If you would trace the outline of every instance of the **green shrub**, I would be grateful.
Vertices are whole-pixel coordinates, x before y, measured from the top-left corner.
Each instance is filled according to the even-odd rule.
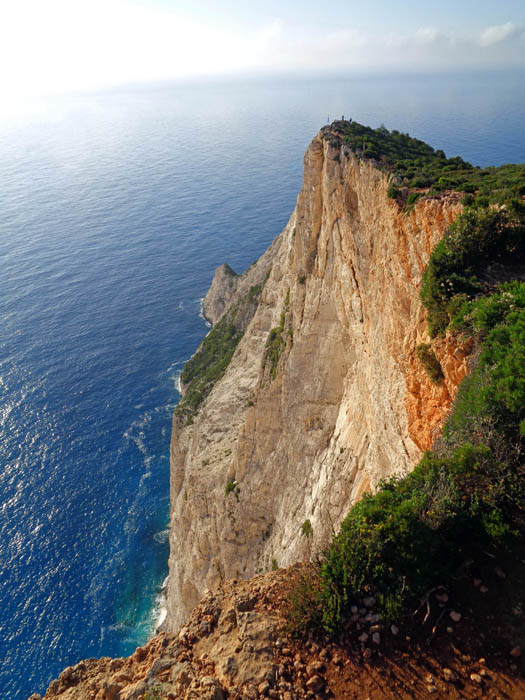
[[[387,191],[387,196],[390,198],[395,199],[399,196],[401,191],[400,190],[395,184],[391,183],[388,188]]]
[[[401,188],[430,188],[430,193],[440,193],[446,190],[454,189],[471,194],[474,199],[473,205],[483,207],[492,204],[502,204],[525,193],[525,165],[507,165],[482,169],[474,166],[459,157],[447,158],[442,150],[435,151],[431,146],[420,140],[395,130],[390,131],[384,127],[374,129],[355,122],[340,120],[322,130],[335,148],[342,142],[355,153],[358,158],[373,159],[379,168],[395,177],[395,184],[391,183],[388,190],[388,196],[395,199],[401,194]]]
[[[230,493],[234,493],[235,496],[238,502],[239,501],[240,487],[239,487],[236,479],[232,476],[227,482],[225,489],[225,497],[228,497]]]
[[[455,296],[460,295],[462,299],[471,298],[483,292],[487,287],[481,276],[488,264],[494,261],[508,262],[525,251],[525,230],[521,213],[515,214],[511,206],[507,209],[468,209],[456,219],[434,250],[424,273],[421,294],[422,300],[427,310],[430,337],[444,333],[450,321],[449,305]]]
[[[271,329],[267,339],[264,360],[264,367],[269,363],[271,379],[275,379],[279,360],[281,353],[285,346],[285,342],[282,336],[283,328],[281,326]]]
[[[393,479],[385,483],[375,495],[366,494],[351,510],[324,556],[321,568],[322,618],[325,629],[332,632],[338,629],[353,603],[369,589],[378,596],[379,609],[385,619],[395,619],[416,599],[438,582],[446,581],[464,558],[480,551],[482,547],[498,546],[516,534],[515,516],[525,504],[522,481],[510,466],[498,464],[487,446],[474,446],[467,443],[457,448],[450,458],[427,454],[413,473],[401,480]]]
[[[311,536],[313,531],[311,523],[309,519],[306,519],[303,523],[301,527],[301,531],[304,536],[309,537]]]
[[[248,295],[248,301],[251,302],[259,299],[262,289],[262,285],[258,284],[256,285],[252,285],[249,290]]]
[[[200,405],[210,392],[214,385],[223,375],[239,342],[243,335],[243,331],[237,328],[228,315],[222,318],[211,330],[204,339],[199,349],[191,359],[187,362],[181,375],[181,380],[185,387],[184,396],[175,409],[176,415],[186,418],[189,423]]]
[[[272,380],[275,378],[280,356],[286,346],[286,341],[283,337],[286,315],[289,309],[290,293],[290,289],[288,288],[283,310],[281,313],[279,326],[271,329],[267,338],[263,360],[263,370],[268,364],[270,368],[270,375]]]
[[[422,193],[420,192],[414,192],[409,195],[405,204],[404,209],[405,212],[409,212],[413,209],[416,202],[422,197]]]
[[[443,372],[440,364],[434,352],[429,344],[419,344],[416,349],[417,355],[431,381],[437,383],[444,378]]]
[[[316,566],[310,574],[300,576],[293,586],[291,590],[288,602],[288,609],[287,614],[289,631],[295,636],[301,636],[308,632],[320,630],[323,625],[322,607],[323,605],[323,591],[320,580],[318,568]]]

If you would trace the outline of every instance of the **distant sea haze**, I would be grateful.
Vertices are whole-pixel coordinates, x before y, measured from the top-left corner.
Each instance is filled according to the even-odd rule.
[[[169,506],[169,441],[172,410],[178,399],[177,376],[207,331],[199,307],[217,265],[226,261],[239,272],[257,258],[287,223],[300,188],[303,151],[330,114],[409,133],[480,166],[525,161],[525,75],[509,72],[458,75],[364,77],[151,86],[49,100],[0,119],[0,255],[2,259],[0,361],[1,478],[0,553],[0,697],[21,700],[44,688],[65,667],[87,657],[128,655],[151,634],[159,606],[159,587],[167,574]]]

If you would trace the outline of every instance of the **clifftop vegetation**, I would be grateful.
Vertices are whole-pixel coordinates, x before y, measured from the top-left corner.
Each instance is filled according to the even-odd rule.
[[[447,190],[452,190],[465,193],[465,203],[482,207],[491,204],[502,204],[515,197],[525,195],[525,165],[506,165],[499,167],[480,168],[472,165],[458,156],[447,158],[443,150],[437,150],[420,140],[395,130],[390,131],[384,126],[375,129],[352,121],[334,121],[322,130],[323,136],[334,144],[343,143],[359,157],[375,161],[380,169],[392,174],[393,178],[389,193],[394,199],[404,194],[408,197],[412,190],[424,190],[421,194],[435,195]]]

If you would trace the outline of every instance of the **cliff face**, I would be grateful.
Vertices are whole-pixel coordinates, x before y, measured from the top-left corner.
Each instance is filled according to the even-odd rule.
[[[359,161],[341,142],[316,137],[305,154],[303,186],[290,221],[260,262],[243,275],[242,291],[263,283],[260,301],[227,370],[203,404],[191,425],[174,418],[171,447],[171,516],[167,630],[176,632],[204,591],[229,578],[243,578],[306,558],[323,546],[356,500],[385,476],[408,472],[436,436],[466,369],[468,351],[445,339],[432,345],[446,378],[436,385],[431,382],[415,352],[419,343],[429,343],[419,292],[422,275],[430,253],[462,206],[454,195],[420,199],[408,214],[387,196],[388,178],[368,161]],[[219,271],[205,304],[205,314],[213,321],[239,300],[239,282],[225,268]],[[235,478],[236,487],[227,494],[226,485]]]

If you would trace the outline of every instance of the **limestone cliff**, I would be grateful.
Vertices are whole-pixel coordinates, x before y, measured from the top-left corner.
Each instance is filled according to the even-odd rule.
[[[315,138],[305,154],[303,186],[290,221],[261,261],[243,275],[243,294],[252,285],[263,285],[259,302],[224,376],[218,381],[190,425],[179,417],[174,418],[171,446],[171,523],[167,629],[176,632],[204,591],[231,577],[243,578],[300,560],[319,550],[356,500],[386,475],[407,472],[431,444],[440,427],[466,369],[468,352],[448,339],[432,344],[445,376],[435,385],[428,377],[415,351],[419,343],[429,343],[419,292],[422,274],[432,249],[462,208],[457,194],[421,198],[409,213],[387,195],[389,178],[369,161],[358,159],[336,135],[325,130]],[[205,313],[213,322],[240,300],[239,280],[222,267],[206,300]]]

